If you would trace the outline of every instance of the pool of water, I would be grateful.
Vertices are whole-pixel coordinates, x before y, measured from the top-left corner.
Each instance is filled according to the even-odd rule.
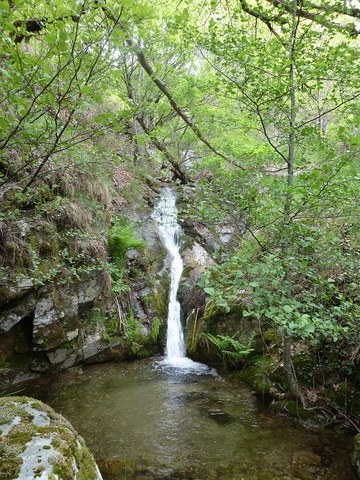
[[[106,480],[171,480],[286,480],[355,480],[350,461],[350,439],[329,431],[304,429],[298,422],[272,415],[260,408],[247,387],[226,381],[209,369],[191,370],[151,360],[133,362],[96,365],[73,369],[46,379],[22,392],[45,401],[67,418],[85,439],[93,453]]]

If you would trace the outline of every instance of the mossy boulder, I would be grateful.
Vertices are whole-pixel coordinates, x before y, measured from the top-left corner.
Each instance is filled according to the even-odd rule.
[[[37,400],[27,397],[2,397],[0,401],[0,479],[5,480],[24,480],[38,477],[44,480],[101,480],[102,478],[94,459],[83,439],[74,429],[67,420],[48,406]]]

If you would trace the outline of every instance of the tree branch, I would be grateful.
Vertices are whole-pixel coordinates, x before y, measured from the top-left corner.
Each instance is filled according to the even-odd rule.
[[[156,86],[168,100],[171,106],[174,110],[192,130],[200,141],[210,149],[216,155],[227,161],[232,161],[228,157],[216,149],[206,138],[197,126],[180,106],[172,95],[170,91],[163,81],[157,77],[153,68],[147,59],[143,51],[135,44],[126,27],[122,22],[118,21],[117,25],[124,32],[126,44],[134,51],[140,65],[152,81]],[[114,22],[115,20],[112,14],[107,9],[106,12]],[[244,168],[238,165],[239,168],[244,169]]]
[[[299,129],[306,125],[315,121],[327,114],[332,112],[339,108],[343,105],[352,101],[360,96],[360,92],[357,93],[351,97],[345,100],[328,110],[311,119],[301,123],[302,124],[297,125],[296,128]]]
[[[360,34],[360,31],[357,31],[356,24],[340,24],[333,21],[327,19],[325,15],[320,15],[318,12],[314,13],[306,9],[305,10],[302,5],[297,8],[295,14],[299,17],[309,20],[311,20],[321,25],[341,31],[345,31],[351,35],[356,36]],[[287,13],[292,13],[293,9],[285,0],[267,0],[267,2],[277,8],[283,8]],[[351,9],[341,9],[336,8],[336,9],[324,7],[317,7],[312,4],[308,7],[317,9],[326,12],[333,11],[340,14],[345,14],[349,15]],[[353,9],[354,11],[351,16],[358,18],[359,13],[357,9]],[[346,14],[346,10],[349,12]]]
[[[136,119],[153,144],[157,149],[157,150],[163,154],[167,161],[171,164],[173,173],[174,173],[175,177],[179,179],[182,184],[186,184],[190,181],[185,171],[183,171],[181,167],[177,161],[173,157],[169,151],[164,144],[160,142],[156,136],[148,129],[144,120],[143,116],[139,115],[140,116],[136,116]]]

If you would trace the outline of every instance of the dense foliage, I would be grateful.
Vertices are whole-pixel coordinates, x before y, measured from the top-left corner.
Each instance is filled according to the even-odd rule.
[[[130,225],[109,222],[111,216],[123,211],[112,199],[114,188],[122,188],[120,176],[131,175],[128,201],[137,201],[147,183],[154,184],[155,178],[194,186],[192,200],[182,209],[183,218],[203,221],[216,232],[225,225],[232,231],[232,243],[215,251],[216,264],[204,274],[201,284],[211,301],[226,312],[241,305],[244,314],[274,328],[282,336],[284,365],[290,390],[306,404],[293,369],[294,343],[304,342],[323,356],[337,348],[344,352],[338,369],[343,369],[341,382],[359,361],[359,308],[358,303],[359,231],[356,199],[359,195],[359,101],[360,95],[358,22],[360,14],[357,2],[296,0],[200,1],[161,2],[51,0],[46,2],[0,1],[0,19],[3,33],[0,43],[0,247],[2,266],[0,280],[15,283],[28,276],[40,284],[88,270],[111,269],[116,295],[127,290],[123,283],[125,250],[135,242]],[[114,263],[106,267],[108,245]]]

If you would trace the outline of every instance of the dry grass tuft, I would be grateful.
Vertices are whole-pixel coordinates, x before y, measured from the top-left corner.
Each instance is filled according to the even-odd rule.
[[[92,259],[95,259],[105,261],[107,260],[107,246],[105,242],[98,238],[76,238],[74,241],[74,247],[76,255],[82,254]]]
[[[0,265],[3,266],[7,265],[13,267],[17,266],[30,267],[32,262],[27,242],[25,240],[25,235],[20,226],[12,222],[6,222],[0,221]]]
[[[80,203],[74,200],[72,201],[66,199],[62,199],[61,203],[48,204],[48,208],[46,214],[48,220],[54,222],[60,230],[67,229],[77,229],[85,232],[93,231],[93,216],[91,212]]]
[[[134,174],[120,167],[119,167],[115,169],[113,177],[114,183],[118,191],[120,191],[124,189],[129,186],[134,179],[135,178]]]
[[[84,171],[77,169],[72,169],[68,171],[57,175],[53,181],[59,185],[60,192],[66,197],[73,199],[80,195],[96,201],[105,209],[109,209],[111,204],[111,195],[110,188],[106,183],[104,179],[96,176],[95,172]]]

